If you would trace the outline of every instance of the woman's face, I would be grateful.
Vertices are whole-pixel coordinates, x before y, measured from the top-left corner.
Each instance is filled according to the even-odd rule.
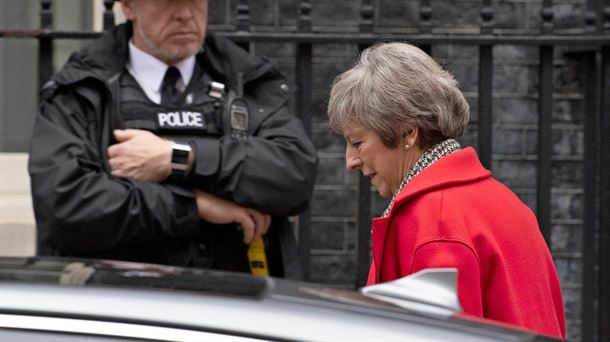
[[[418,159],[420,154],[415,146],[410,145],[406,150],[404,146],[410,142],[410,135],[406,135],[402,137],[397,147],[392,149],[385,146],[379,136],[372,131],[357,124],[351,123],[346,126],[343,132],[346,142],[346,168],[351,171],[359,170],[365,176],[370,178],[372,184],[381,196],[387,198],[391,197],[393,193],[399,186],[406,174]]]

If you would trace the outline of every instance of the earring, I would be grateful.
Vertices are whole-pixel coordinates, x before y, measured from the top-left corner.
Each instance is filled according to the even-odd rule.
[[[405,150],[409,149],[410,147],[410,145],[409,144],[405,144],[404,146]]]

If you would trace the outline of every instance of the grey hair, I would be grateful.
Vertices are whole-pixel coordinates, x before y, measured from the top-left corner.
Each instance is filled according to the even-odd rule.
[[[333,83],[329,99],[328,114],[330,126],[337,132],[342,133],[346,125],[352,123],[358,124],[375,132],[387,147],[396,148],[400,137],[414,128],[419,128],[419,143],[421,147],[427,148],[445,139],[458,137],[462,135],[469,121],[470,109],[453,76],[419,48],[409,44],[393,42],[391,43],[379,43],[363,51],[356,65],[336,78]]]

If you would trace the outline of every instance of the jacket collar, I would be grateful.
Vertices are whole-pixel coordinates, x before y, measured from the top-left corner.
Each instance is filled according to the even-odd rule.
[[[403,188],[401,192],[396,196],[395,202],[387,216],[390,217],[394,214],[395,210],[410,199],[423,193],[442,188],[471,182],[491,177],[491,172],[483,167],[480,162],[475,151],[472,147],[468,147],[444,157],[438,160],[413,178],[409,184]]]

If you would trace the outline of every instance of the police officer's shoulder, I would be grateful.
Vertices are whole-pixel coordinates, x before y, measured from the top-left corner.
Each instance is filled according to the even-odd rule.
[[[68,96],[72,98],[77,98],[81,101],[86,101],[93,108],[100,108],[103,97],[101,94],[99,83],[93,82],[89,82],[89,79],[84,79],[74,83],[64,84],[53,78],[44,84],[40,91],[40,95],[41,101],[50,102],[57,98],[61,98],[61,101],[65,101],[64,96]]]
[[[246,86],[246,96],[249,101],[252,118],[251,123],[256,127],[257,123],[263,120],[267,116],[277,112],[282,108],[285,108],[288,103],[293,87],[287,80],[280,78],[276,78],[272,79],[259,79]]]
[[[276,68],[266,74],[250,82],[252,83],[247,85],[247,90],[250,90],[254,96],[258,97],[269,98],[270,101],[285,101],[295,92],[296,86],[286,79]]]

